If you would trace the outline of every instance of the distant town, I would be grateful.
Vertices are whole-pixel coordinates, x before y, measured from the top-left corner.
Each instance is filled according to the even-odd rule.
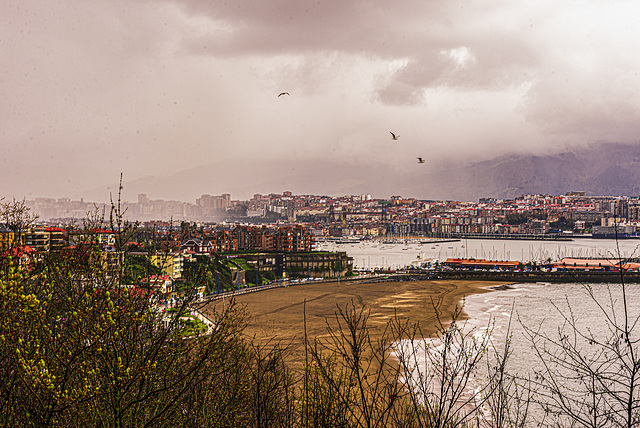
[[[396,196],[386,199],[376,199],[369,195],[353,195],[336,197],[313,195],[296,195],[286,191],[280,194],[255,194],[250,200],[234,200],[230,194],[214,195],[204,194],[193,203],[168,200],[153,200],[141,193],[135,202],[122,202],[126,219],[146,224],[172,228],[187,222],[197,229],[226,228],[233,224],[247,224],[271,226],[303,225],[313,238],[334,237],[360,237],[364,238],[421,236],[440,237],[487,237],[541,239],[567,239],[580,236],[622,238],[636,236],[640,222],[640,201],[639,197],[587,196],[582,190],[554,196],[544,194],[524,195],[511,199],[482,198],[477,202],[469,202],[438,200],[421,200],[409,197]],[[102,204],[65,198],[38,198],[24,201],[43,225],[61,227],[79,223],[89,213],[109,208]]]
[[[639,237],[640,199],[631,197],[589,196],[580,190],[561,195],[524,195],[511,199],[482,198],[477,202],[426,200],[396,196],[378,200],[370,195],[331,196],[297,195],[285,190],[282,194],[254,195],[249,201],[233,200],[230,194],[203,195],[193,203],[150,199],[144,194],[139,194],[137,202],[99,204],[82,200],[39,198],[32,200],[3,200],[0,204],[0,254],[19,260],[21,265],[30,266],[48,254],[75,257],[89,248],[97,249],[102,264],[120,266],[123,253],[129,257],[127,263],[153,280],[163,284],[162,299],[178,298],[177,290],[183,289],[201,272],[207,272],[206,288],[199,292],[204,295],[251,285],[260,286],[287,279],[330,279],[354,276],[354,259],[344,251],[320,251],[322,242],[351,243],[367,240],[382,240],[386,243],[433,243],[464,239],[571,240],[581,238],[599,238],[620,239]],[[528,269],[552,271],[579,270],[583,271],[640,270],[640,260],[631,260],[635,265],[622,265],[620,261],[564,259]],[[446,275],[449,268],[459,272],[484,270],[519,271],[525,268],[523,261],[508,261],[453,258],[441,261],[438,275]],[[410,268],[425,268],[439,263],[420,258]]]

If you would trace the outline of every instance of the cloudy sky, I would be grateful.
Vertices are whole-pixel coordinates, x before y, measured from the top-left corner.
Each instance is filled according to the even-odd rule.
[[[0,63],[0,138],[3,154],[0,160],[0,195],[27,196],[80,196],[85,190],[112,186],[123,172],[126,182],[150,176],[166,176],[194,168],[215,169],[216,174],[235,174],[241,182],[243,162],[312,160],[319,165],[338,161],[357,166],[387,164],[391,169],[414,168],[417,155],[426,158],[425,169],[453,160],[484,160],[509,152],[550,152],[603,141],[634,143],[639,139],[640,50],[639,1],[484,0],[480,1],[372,0],[364,1],[218,0],[5,0],[0,3]],[[209,178],[201,183],[178,183],[196,194],[238,192],[232,185],[219,186]],[[315,177],[309,177],[309,193],[313,193]],[[401,136],[392,142],[389,130]]]

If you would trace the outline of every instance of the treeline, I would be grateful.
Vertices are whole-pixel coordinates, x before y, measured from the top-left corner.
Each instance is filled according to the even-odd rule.
[[[517,225],[526,224],[531,220],[548,220],[549,216],[547,213],[523,212],[521,213],[510,213],[505,216],[506,223],[510,225]],[[549,222],[549,227],[559,230],[573,230],[575,225],[575,220],[560,215],[556,220]],[[594,224],[588,223],[588,227]]]

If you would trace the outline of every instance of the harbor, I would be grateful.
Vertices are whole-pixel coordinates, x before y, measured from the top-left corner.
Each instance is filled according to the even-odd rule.
[[[586,238],[567,241],[542,241],[483,239],[470,239],[442,240],[426,242],[417,238],[393,239],[382,239],[360,240],[348,243],[343,243],[332,241],[316,242],[316,250],[333,251],[345,251],[353,260],[354,270],[397,269],[414,266],[415,267],[444,262],[448,258],[473,258],[477,259],[518,261],[524,263],[546,263],[553,262],[566,258],[599,259],[636,258],[640,257],[640,241],[631,239],[618,241],[610,239]]]

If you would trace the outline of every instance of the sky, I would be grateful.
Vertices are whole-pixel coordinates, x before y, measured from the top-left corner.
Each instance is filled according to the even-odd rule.
[[[380,164],[395,170],[414,168],[418,155],[427,161],[419,167],[432,168],[447,162],[481,161],[507,153],[550,153],[600,142],[639,142],[640,46],[640,1],[577,1],[523,0],[437,1],[417,0],[319,1],[251,0],[5,0],[0,2],[0,60],[4,67],[0,77],[0,195],[30,198],[76,196],[115,188],[122,172],[125,184],[144,178],[167,176],[191,169],[210,171],[201,182],[176,183],[171,193],[154,188],[152,198],[179,197],[183,187],[186,201],[194,195],[230,193],[238,197],[251,197],[251,188],[270,178],[255,176],[243,183],[243,165],[275,161],[310,161],[319,166],[340,163],[360,167],[371,165],[371,177],[380,175]],[[318,176],[310,176],[296,183],[312,193]],[[390,131],[401,136],[392,141]]]

